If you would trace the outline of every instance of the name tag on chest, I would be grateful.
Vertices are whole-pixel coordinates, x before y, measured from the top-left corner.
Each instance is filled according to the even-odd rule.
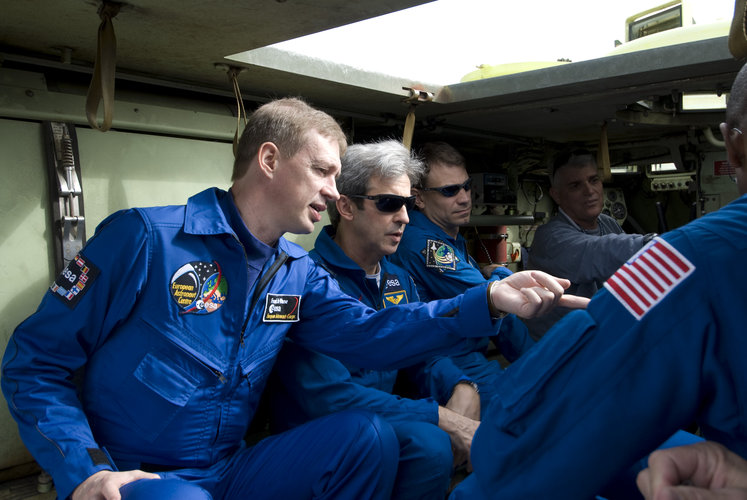
[[[267,294],[263,317],[263,322],[296,322],[300,320],[299,309],[301,295],[271,294]]]

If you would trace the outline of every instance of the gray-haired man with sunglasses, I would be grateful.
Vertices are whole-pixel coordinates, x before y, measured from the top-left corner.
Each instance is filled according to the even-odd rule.
[[[442,498],[447,491],[454,464],[465,461],[468,442],[478,423],[451,410],[430,398],[415,400],[392,394],[398,371],[374,371],[357,367],[288,342],[278,357],[271,390],[274,424],[283,431],[316,418],[345,409],[365,408],[381,415],[391,424],[400,443],[399,463],[392,498]],[[342,158],[341,172],[336,182],[341,198],[328,204],[331,222],[318,236],[310,256],[336,278],[343,291],[376,310],[420,300],[414,284],[408,273],[388,260],[388,256],[396,250],[409,220],[408,210],[413,208],[416,197],[410,195],[411,183],[417,182],[424,165],[397,140],[385,140],[378,143],[351,145]]]
[[[399,248],[392,260],[407,270],[415,281],[422,299],[427,301],[455,296],[472,287],[490,280],[498,280],[512,273],[507,268],[495,266],[487,272],[482,270],[468,253],[465,238],[459,234],[460,227],[469,223],[472,209],[471,180],[467,172],[465,159],[455,148],[444,142],[426,143],[420,151],[427,169],[414,190],[417,210],[410,211],[410,223]],[[421,366],[414,377],[422,396],[430,396],[441,402],[448,400],[456,410],[475,419],[480,419],[480,410],[492,398],[495,382],[502,372],[497,361],[489,361],[484,355],[490,340],[486,337],[474,341],[471,350],[435,358]],[[504,356],[511,362],[533,345],[525,326],[511,314],[500,322],[495,340]]]

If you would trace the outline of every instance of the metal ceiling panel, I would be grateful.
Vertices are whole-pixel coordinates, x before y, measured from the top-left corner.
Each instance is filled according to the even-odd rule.
[[[117,68],[121,71],[131,72],[182,81],[224,85],[226,76],[215,69],[215,63],[224,62],[226,56],[393,12],[429,2],[421,0],[248,0],[157,0],[127,0],[113,20],[117,41]],[[64,50],[68,50],[71,61],[92,65],[95,58],[97,33],[100,20],[97,11],[102,2],[93,0],[20,0],[3,2],[0,18],[0,44],[4,51],[18,51],[62,59]]]
[[[399,136],[409,107],[406,88],[426,89],[434,94],[434,101],[416,105],[415,141],[438,138],[466,147],[489,149],[505,144],[539,141],[597,142],[604,123],[611,143],[689,133],[693,129],[717,126],[718,114],[687,116],[670,108],[681,91],[727,91],[741,65],[728,51],[726,37],[566,64],[538,70],[440,87],[434,84],[378,74],[320,60],[265,50],[230,61],[226,56],[421,4],[421,0],[329,0],[307,1],[163,0],[158,2],[132,0],[125,3],[113,22],[118,41],[117,79],[148,82],[149,78],[180,88],[187,86],[231,96],[231,85],[224,70],[216,69],[216,63],[244,67],[238,79],[245,100],[261,101],[288,95],[299,95],[334,114],[350,119],[358,139]],[[4,1],[0,23],[0,57],[48,61],[54,68],[90,74],[96,48],[96,34],[100,20],[96,11],[101,2],[90,0]],[[673,116],[661,120],[662,109]],[[354,40],[350,43],[375,43],[369,40]]]

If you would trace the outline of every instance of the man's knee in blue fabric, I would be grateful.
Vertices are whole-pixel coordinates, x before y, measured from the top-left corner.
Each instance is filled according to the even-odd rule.
[[[434,498],[443,497],[446,493],[451,480],[453,468],[453,459],[450,437],[435,425],[424,422],[394,422],[392,425],[399,439],[400,453],[397,474],[392,496],[395,500],[407,498]]]
[[[181,479],[171,478],[166,479],[142,479],[126,484],[120,488],[120,493],[123,500],[212,500],[212,496],[202,488],[196,485]]]
[[[413,422],[402,424],[392,424],[399,440],[400,454],[400,462],[411,462],[425,481],[432,478],[450,478],[453,467],[453,455],[451,449],[451,442],[449,436],[435,425],[422,422]]]
[[[338,413],[329,416],[331,423],[334,427],[334,432],[342,439],[349,439],[350,446],[362,450],[373,451],[376,447],[380,448],[383,460],[391,460],[396,461],[399,454],[399,444],[395,433],[390,424],[376,414],[365,410],[349,410]]]
[[[448,498],[448,500],[481,500],[486,498],[478,484],[475,475],[471,474],[459,484],[457,486],[451,493]]]

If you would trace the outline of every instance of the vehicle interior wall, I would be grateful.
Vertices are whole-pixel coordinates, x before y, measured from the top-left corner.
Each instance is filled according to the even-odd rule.
[[[50,284],[50,267],[52,260],[48,252],[46,200],[46,177],[42,166],[45,158],[39,124],[12,120],[0,120],[0,149],[3,153],[0,168],[3,180],[0,184],[0,211],[3,215],[3,222],[0,226],[0,244],[2,259],[0,263],[0,280],[10,285],[0,288],[0,352],[4,352],[13,329],[37,307],[42,291]],[[0,440],[3,444],[3,451],[0,455],[0,469],[29,462],[30,456],[19,440],[16,423],[10,416],[6,404],[1,404],[0,409]]]

